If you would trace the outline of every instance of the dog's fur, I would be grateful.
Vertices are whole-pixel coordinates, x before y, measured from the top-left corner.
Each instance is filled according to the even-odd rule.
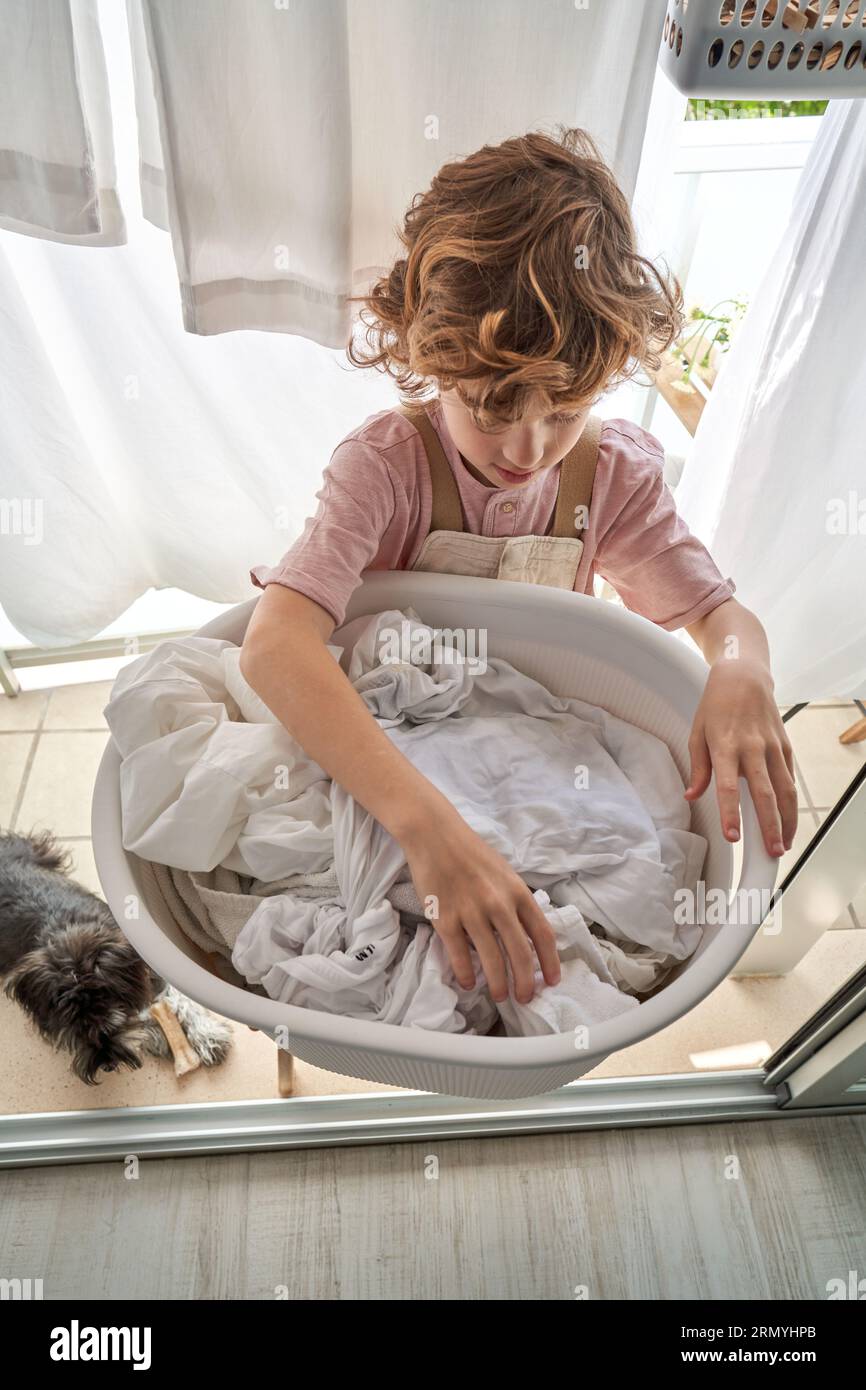
[[[170,1053],[164,1032],[148,1012],[155,999],[164,996],[176,1013],[190,1043],[205,1065],[215,1065],[226,1058],[232,1032],[223,1021],[183,996],[152,971],[124,937],[107,905],[68,877],[69,859],[48,832],[38,835],[0,834],[0,975],[5,977],[5,994],[23,1008],[47,1041],[71,1053],[74,1073],[87,1084],[96,1083],[98,1072],[141,1067],[143,1052],[165,1057]]]

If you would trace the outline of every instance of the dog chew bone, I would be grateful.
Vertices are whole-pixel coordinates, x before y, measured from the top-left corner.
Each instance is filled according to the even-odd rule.
[[[179,1077],[199,1067],[200,1059],[190,1045],[174,1012],[165,1000],[159,1000],[151,1005],[150,1013],[163,1031],[174,1059],[175,1073]]]

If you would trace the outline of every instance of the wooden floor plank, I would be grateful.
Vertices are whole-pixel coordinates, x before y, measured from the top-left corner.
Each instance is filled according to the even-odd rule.
[[[43,1279],[45,1298],[160,1299],[528,1300],[617,1299],[825,1299],[828,1280],[866,1269],[866,1116],[826,1116],[783,1121],[547,1134],[523,1137],[275,1152],[144,1162],[131,1180],[120,1163],[0,1172],[0,1275]]]

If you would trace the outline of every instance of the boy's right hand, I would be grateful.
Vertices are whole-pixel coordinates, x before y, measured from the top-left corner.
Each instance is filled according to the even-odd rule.
[[[539,965],[548,986],[559,983],[561,973],[555,934],[529,888],[505,860],[474,831],[452,807],[452,813],[435,817],[422,831],[400,837],[417,894],[425,906],[433,898],[430,922],[444,943],[459,984],[469,990],[476,982],[469,949],[470,941],[478,953],[493,1000],[502,1003],[508,996],[508,981],[503,949],[512,967],[516,1002],[527,1004],[534,997],[534,975]]]

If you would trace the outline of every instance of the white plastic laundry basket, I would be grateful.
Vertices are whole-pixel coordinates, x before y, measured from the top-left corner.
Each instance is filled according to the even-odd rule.
[[[693,97],[772,100],[820,99],[866,96],[866,0],[668,0],[659,58],[661,68],[682,93]]]
[[[571,1034],[524,1038],[456,1035],[353,1019],[280,1003],[227,983],[207,970],[203,957],[166,913],[154,918],[145,910],[137,858],[122,846],[118,750],[110,742],[103,756],[94,792],[92,833],[96,861],[105,896],[125,934],[150,965],[185,994],[222,1015],[271,1033],[288,1028],[290,1050],[298,1057],[333,1072],[442,1094],[504,1099],[541,1094],[576,1079],[612,1053],[636,1043],[687,1013],[727,976],[759,925],[706,926],[699,948],[650,999],[619,1017],[591,1027],[591,1049],[580,1048]],[[419,572],[367,572],[349,607],[347,619],[410,605],[433,627],[485,630],[488,656],[501,656],[560,695],[584,698],[666,741],[684,778],[688,776],[687,738],[708,670],[699,655],[669,633],[612,603],[547,587]],[[742,781],[743,822],[741,890],[752,892],[751,902],[765,901],[775,882],[776,863],[764,850],[746,782]],[[692,827],[709,841],[703,878],[707,889],[731,890],[733,855],[720,830],[713,786],[693,808]],[[241,643],[255,598],[206,625],[199,634]],[[138,917],[126,913],[130,901],[138,907]]]

